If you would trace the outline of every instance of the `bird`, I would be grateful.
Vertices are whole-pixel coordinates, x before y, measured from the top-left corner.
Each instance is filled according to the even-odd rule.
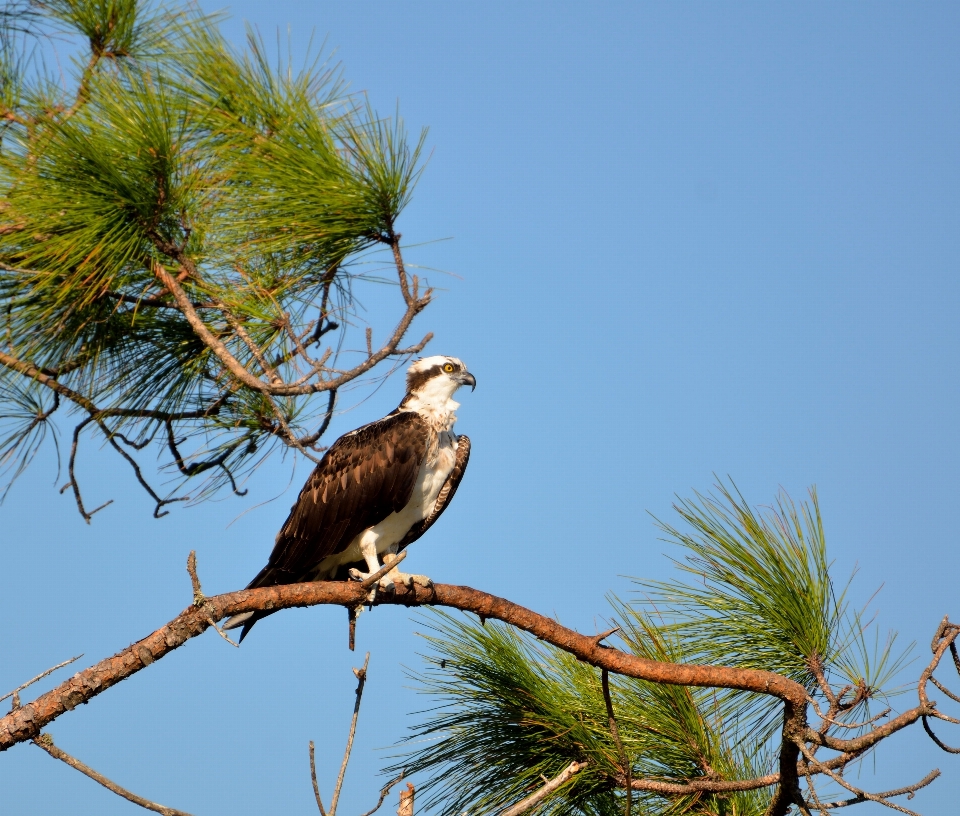
[[[398,553],[422,536],[448,507],[461,482],[469,460],[471,445],[469,437],[454,433],[458,404],[452,397],[464,385],[476,388],[476,380],[459,358],[438,355],[417,359],[407,370],[405,395],[397,408],[383,418],[342,435],[327,450],[306,481],[281,528],[267,564],[248,585],[247,589],[311,581],[353,579],[361,582],[394,561]],[[397,584],[431,586],[433,581],[422,575],[401,573],[394,565],[371,590],[394,591]],[[275,610],[265,610],[236,614],[223,625],[224,630],[242,627],[241,642],[256,622]]]

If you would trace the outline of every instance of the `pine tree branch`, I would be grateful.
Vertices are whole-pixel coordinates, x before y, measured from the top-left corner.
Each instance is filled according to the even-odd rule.
[[[408,348],[399,347],[414,318],[431,302],[432,290],[428,289],[421,298],[418,294],[416,276],[412,281],[412,290],[408,282],[399,247],[399,235],[391,239],[406,310],[386,343],[362,362],[332,379],[311,383],[268,383],[253,375],[230,351],[227,347],[205,324],[181,284],[180,280],[196,276],[196,270],[192,262],[179,247],[155,238],[154,241],[160,251],[176,260],[182,270],[176,278],[159,263],[154,263],[152,272],[170,293],[178,307],[197,336],[216,356],[231,375],[244,385],[258,392],[276,396],[294,396],[311,394],[338,388],[362,375],[389,357],[419,353],[432,338],[432,333],[428,333],[420,342]]]
[[[430,588],[398,586],[393,594],[379,593],[373,605],[444,606],[503,621],[570,653],[586,663],[614,673],[658,683],[674,685],[737,689],[777,697],[785,702],[784,735],[797,735],[798,744],[822,744],[823,736],[805,725],[806,691],[799,683],[771,672],[727,667],[664,663],[598,645],[594,636],[582,635],[546,617],[506,600],[468,587],[438,584]],[[176,618],[142,640],[80,672],[52,690],[0,718],[0,750],[37,737],[48,723],[165,656],[225,617],[241,613],[326,604],[354,608],[367,600],[367,590],[355,582],[313,582],[240,591],[206,598],[201,609],[192,604]],[[695,792],[724,792],[779,785],[767,813],[784,814],[799,793],[797,780],[804,771],[796,760],[801,747],[794,742],[792,751],[781,745],[779,773],[750,780],[693,780],[677,787],[657,780],[632,780],[632,789],[680,795]],[[852,747],[841,756],[825,762],[814,760],[814,773],[825,773],[844,766],[869,747],[937,709],[928,701],[856,740],[838,741]],[[935,669],[952,640],[938,648],[928,670]]]
[[[168,624],[124,650],[86,670],[12,714],[0,719],[0,751],[35,736],[51,721],[153,663],[225,617],[248,611],[269,610],[325,604],[353,607],[365,602],[368,590],[354,582],[315,582],[239,591],[207,598],[202,611],[191,606]],[[723,667],[663,663],[595,644],[593,637],[580,634],[510,601],[467,587],[438,584],[433,587],[398,587],[394,593],[379,593],[374,605],[445,606],[503,621],[557,646],[590,664],[618,674],[669,684],[730,688],[752,691],[804,704],[806,691],[800,684],[771,672]]]

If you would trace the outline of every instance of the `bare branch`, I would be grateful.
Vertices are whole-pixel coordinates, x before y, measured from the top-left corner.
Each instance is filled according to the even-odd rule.
[[[915,812],[890,801],[881,794],[872,794],[856,787],[849,783],[842,777],[818,762],[802,742],[797,745],[801,752],[807,759],[813,769],[820,770],[838,784],[855,794],[855,798],[859,798],[863,801],[872,801],[911,816],[921,816]]]
[[[620,737],[610,694],[608,670],[604,667],[601,671],[601,685],[607,713],[609,729],[617,748],[625,779],[626,797],[625,812],[626,816],[630,816],[632,807],[632,766],[628,758]]]
[[[314,434],[300,438],[299,443],[305,446],[314,444],[321,438],[328,428],[331,421],[337,393],[336,389],[331,389],[328,393],[328,405],[320,427]]]
[[[404,771],[400,771],[402,772],[394,779],[387,783],[381,790],[380,796],[377,803],[374,808],[360,816],[372,816],[382,805],[388,795],[390,790],[394,785],[403,780],[404,776]]]
[[[70,481],[61,488],[59,492],[63,493],[68,487],[72,487],[78,509],[87,524],[90,524],[93,515],[112,503],[112,498],[89,512],[86,511],[75,472],[75,465],[79,444],[79,435],[89,423],[94,421],[93,415],[80,422],[74,429],[70,455],[68,461],[68,472]]]
[[[316,774],[315,753],[315,748],[313,740],[309,741],[309,754],[311,778],[316,800],[321,816],[327,816],[320,793]]]
[[[935,769],[920,781],[912,785],[876,794],[876,796],[884,799],[901,795],[907,795],[908,800],[912,798],[916,791],[928,785],[942,774],[939,770]],[[849,799],[819,804],[816,806],[821,809],[834,809],[863,803],[868,800],[860,796],[856,796]]]
[[[169,514],[169,510],[161,512],[163,505],[190,500],[186,496],[170,498],[161,498],[152,488],[143,476],[139,465],[134,458],[127,453],[118,443],[115,438],[116,434],[101,420],[95,419],[111,446],[130,464],[139,483],[155,502],[154,517],[158,519]],[[74,476],[71,471],[71,479]]]
[[[340,794],[353,745],[362,697],[367,675],[370,653],[367,652],[362,669],[354,669],[354,673],[358,680],[354,710],[347,742],[341,766],[331,801],[329,816],[335,816]]]
[[[0,697],[0,702],[13,696],[13,711],[20,707],[19,693],[34,683],[48,676],[59,669],[68,665],[84,656],[81,654],[60,663],[48,669],[14,689],[14,690]]]
[[[191,579],[193,595],[193,604],[196,606],[202,606],[205,601],[205,597],[202,592],[201,584],[197,572],[197,567],[196,550],[191,550],[188,556],[187,563],[187,570]]]
[[[500,816],[519,816],[537,806],[551,794],[558,789],[589,763],[583,762],[571,762],[563,771],[531,795],[501,813]]]
[[[191,816],[188,813],[152,802],[127,790],[55,746],[49,734],[41,734],[32,740],[34,744],[41,748],[53,757],[64,762],[100,784],[117,795],[145,809],[162,814],[162,816]]]
[[[188,555],[187,564],[187,570],[191,580],[193,595],[193,606],[200,608],[206,604],[206,599],[203,594],[197,570],[196,550],[192,550]],[[210,623],[219,636],[225,640],[234,647],[239,648],[239,644],[235,642],[210,618]]]

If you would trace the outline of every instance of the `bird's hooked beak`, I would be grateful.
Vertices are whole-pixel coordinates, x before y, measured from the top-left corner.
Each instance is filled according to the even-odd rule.
[[[461,386],[464,385],[470,385],[472,391],[475,390],[476,384],[476,379],[470,372],[464,372],[458,375],[457,380]]]

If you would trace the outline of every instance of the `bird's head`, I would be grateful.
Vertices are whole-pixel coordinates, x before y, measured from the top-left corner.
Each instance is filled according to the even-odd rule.
[[[473,390],[476,385],[476,379],[467,369],[463,362],[457,358],[437,355],[416,360],[407,370],[407,395],[415,397],[420,403],[439,405],[449,401],[458,388],[464,385],[470,385]]]

